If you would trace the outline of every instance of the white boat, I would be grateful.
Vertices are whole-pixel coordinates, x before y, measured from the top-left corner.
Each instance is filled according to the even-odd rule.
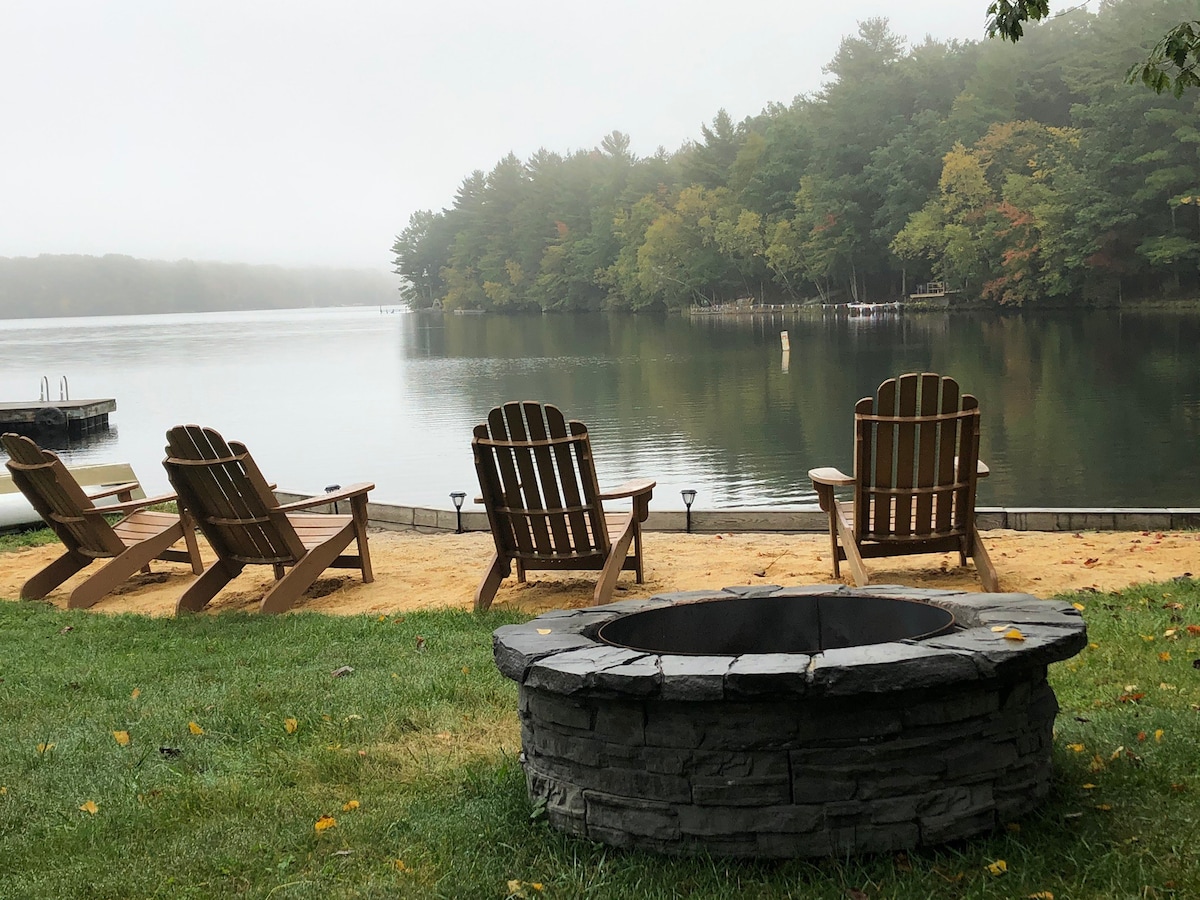
[[[41,524],[42,520],[13,482],[8,470],[0,470],[0,529],[14,528]],[[138,479],[128,463],[109,463],[67,467],[87,494],[103,492],[108,487],[131,482],[137,483]],[[96,502],[99,507],[120,502],[115,496],[102,498]],[[144,499],[146,495],[140,486],[132,490],[132,499]]]

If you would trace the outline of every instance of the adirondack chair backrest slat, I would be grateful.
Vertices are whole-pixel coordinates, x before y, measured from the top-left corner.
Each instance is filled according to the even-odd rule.
[[[2,436],[3,445],[10,458],[6,463],[15,484],[34,508],[67,547],[88,555],[114,556],[125,550],[125,545],[102,516],[85,516],[83,511],[95,509],[95,505],[53,451],[41,449],[29,438],[10,433]]]
[[[586,426],[576,421],[567,422],[556,407],[532,402],[514,402],[490,410],[487,423],[476,426],[472,443],[482,495],[499,554],[511,558],[606,556],[610,548]]]
[[[972,395],[961,395],[954,379],[928,373],[905,375],[883,382],[874,398],[860,400],[855,409],[855,535],[861,541],[904,541],[969,534],[973,522],[976,488],[979,433],[979,405]]]
[[[223,437],[212,429],[190,425],[174,427],[167,432],[167,457],[164,462],[168,477],[182,502],[192,513],[200,529],[219,556],[245,562],[270,563],[290,563],[304,555],[303,545],[286,516],[278,510],[278,502],[244,445],[237,442],[226,443]]]

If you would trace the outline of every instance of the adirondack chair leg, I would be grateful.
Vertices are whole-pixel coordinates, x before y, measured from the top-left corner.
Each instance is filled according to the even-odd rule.
[[[640,521],[634,523],[634,535],[633,542],[635,561],[635,567],[636,583],[640,584],[644,583],[642,541],[642,534]]]
[[[196,525],[189,512],[181,506],[180,511],[181,526],[193,574],[199,575],[203,573],[204,569],[196,534]]]
[[[25,582],[20,591],[20,599],[34,600],[41,599],[71,577],[94,561],[89,557],[69,550],[63,554]]]
[[[352,514],[355,538],[361,563],[361,569],[363,583],[372,583],[374,579],[368,544],[367,529],[367,518],[366,495],[352,499]]]
[[[110,560],[94,575],[74,590],[68,600],[68,608],[89,608],[137,572],[148,572],[150,562],[182,537],[180,525],[176,524],[154,537],[141,541]]]
[[[497,554],[493,554],[488,568],[476,592],[474,604],[475,611],[486,611],[490,606],[501,583],[511,570],[510,564],[501,562]]]
[[[354,537],[353,527],[348,527],[334,538],[323,543],[306,554],[278,581],[268,590],[261,601],[260,612],[270,614],[283,612],[290,608],[324,571],[329,568]]]
[[[997,573],[983,543],[977,528],[972,528],[972,545],[971,554],[985,591],[992,592],[999,592],[1000,588]]]
[[[526,583],[526,574],[524,564],[519,560],[515,561],[516,577],[518,582],[523,584]]]
[[[842,556],[839,545],[838,536],[838,532],[837,511],[832,506],[829,510],[829,533],[831,544],[833,577],[840,580],[840,560]]]
[[[232,561],[217,559],[188,587],[177,602],[176,612],[189,611],[197,612],[203,609],[221,589],[242,571],[243,565]]]
[[[838,510],[836,517],[838,534],[851,574],[851,579],[855,586],[861,587],[869,584],[869,577],[851,527],[845,517]]]
[[[625,530],[620,537],[613,545],[602,571],[594,593],[593,605],[600,605],[609,601],[615,588],[616,582],[627,556],[629,547],[634,537],[634,530],[631,526]]]

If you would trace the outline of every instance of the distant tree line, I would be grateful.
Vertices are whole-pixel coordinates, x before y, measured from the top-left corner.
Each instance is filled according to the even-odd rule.
[[[613,131],[594,149],[561,154],[543,149],[524,162],[512,154],[463,180],[449,209],[415,212],[393,246],[403,296],[412,306],[498,310],[664,310],[749,297],[770,301],[891,299],[912,292],[917,283],[940,281],[966,299],[1011,306],[1197,295],[1200,283],[1200,91],[1155,93],[1125,80],[1168,28],[1195,14],[1195,0],[1106,0],[1095,15],[1081,8],[1029,30],[1017,44],[926,40],[908,48],[883,19],[868,20],[840,43],[822,89],[736,123],[723,109],[678,151],[637,158],[627,135]]]
[[[121,255],[42,255],[35,257],[0,258],[0,319],[39,317],[225,311],[229,310],[395,304],[398,298],[393,280],[386,273],[366,270],[300,268],[208,262],[143,260]]]

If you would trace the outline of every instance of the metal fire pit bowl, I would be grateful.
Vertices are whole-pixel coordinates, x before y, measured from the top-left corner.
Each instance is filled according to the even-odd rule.
[[[1022,594],[981,594],[881,586],[859,589],[827,585],[785,588],[774,586],[680,593],[586,609],[557,611],[494,632],[494,655],[500,672],[517,682],[527,788],[555,828],[600,842],[665,852],[757,857],[805,857],[891,851],[931,845],[984,833],[1034,809],[1050,791],[1052,728],[1058,705],[1046,678],[1048,664],[1073,656],[1087,644],[1085,623],[1071,605]]]

